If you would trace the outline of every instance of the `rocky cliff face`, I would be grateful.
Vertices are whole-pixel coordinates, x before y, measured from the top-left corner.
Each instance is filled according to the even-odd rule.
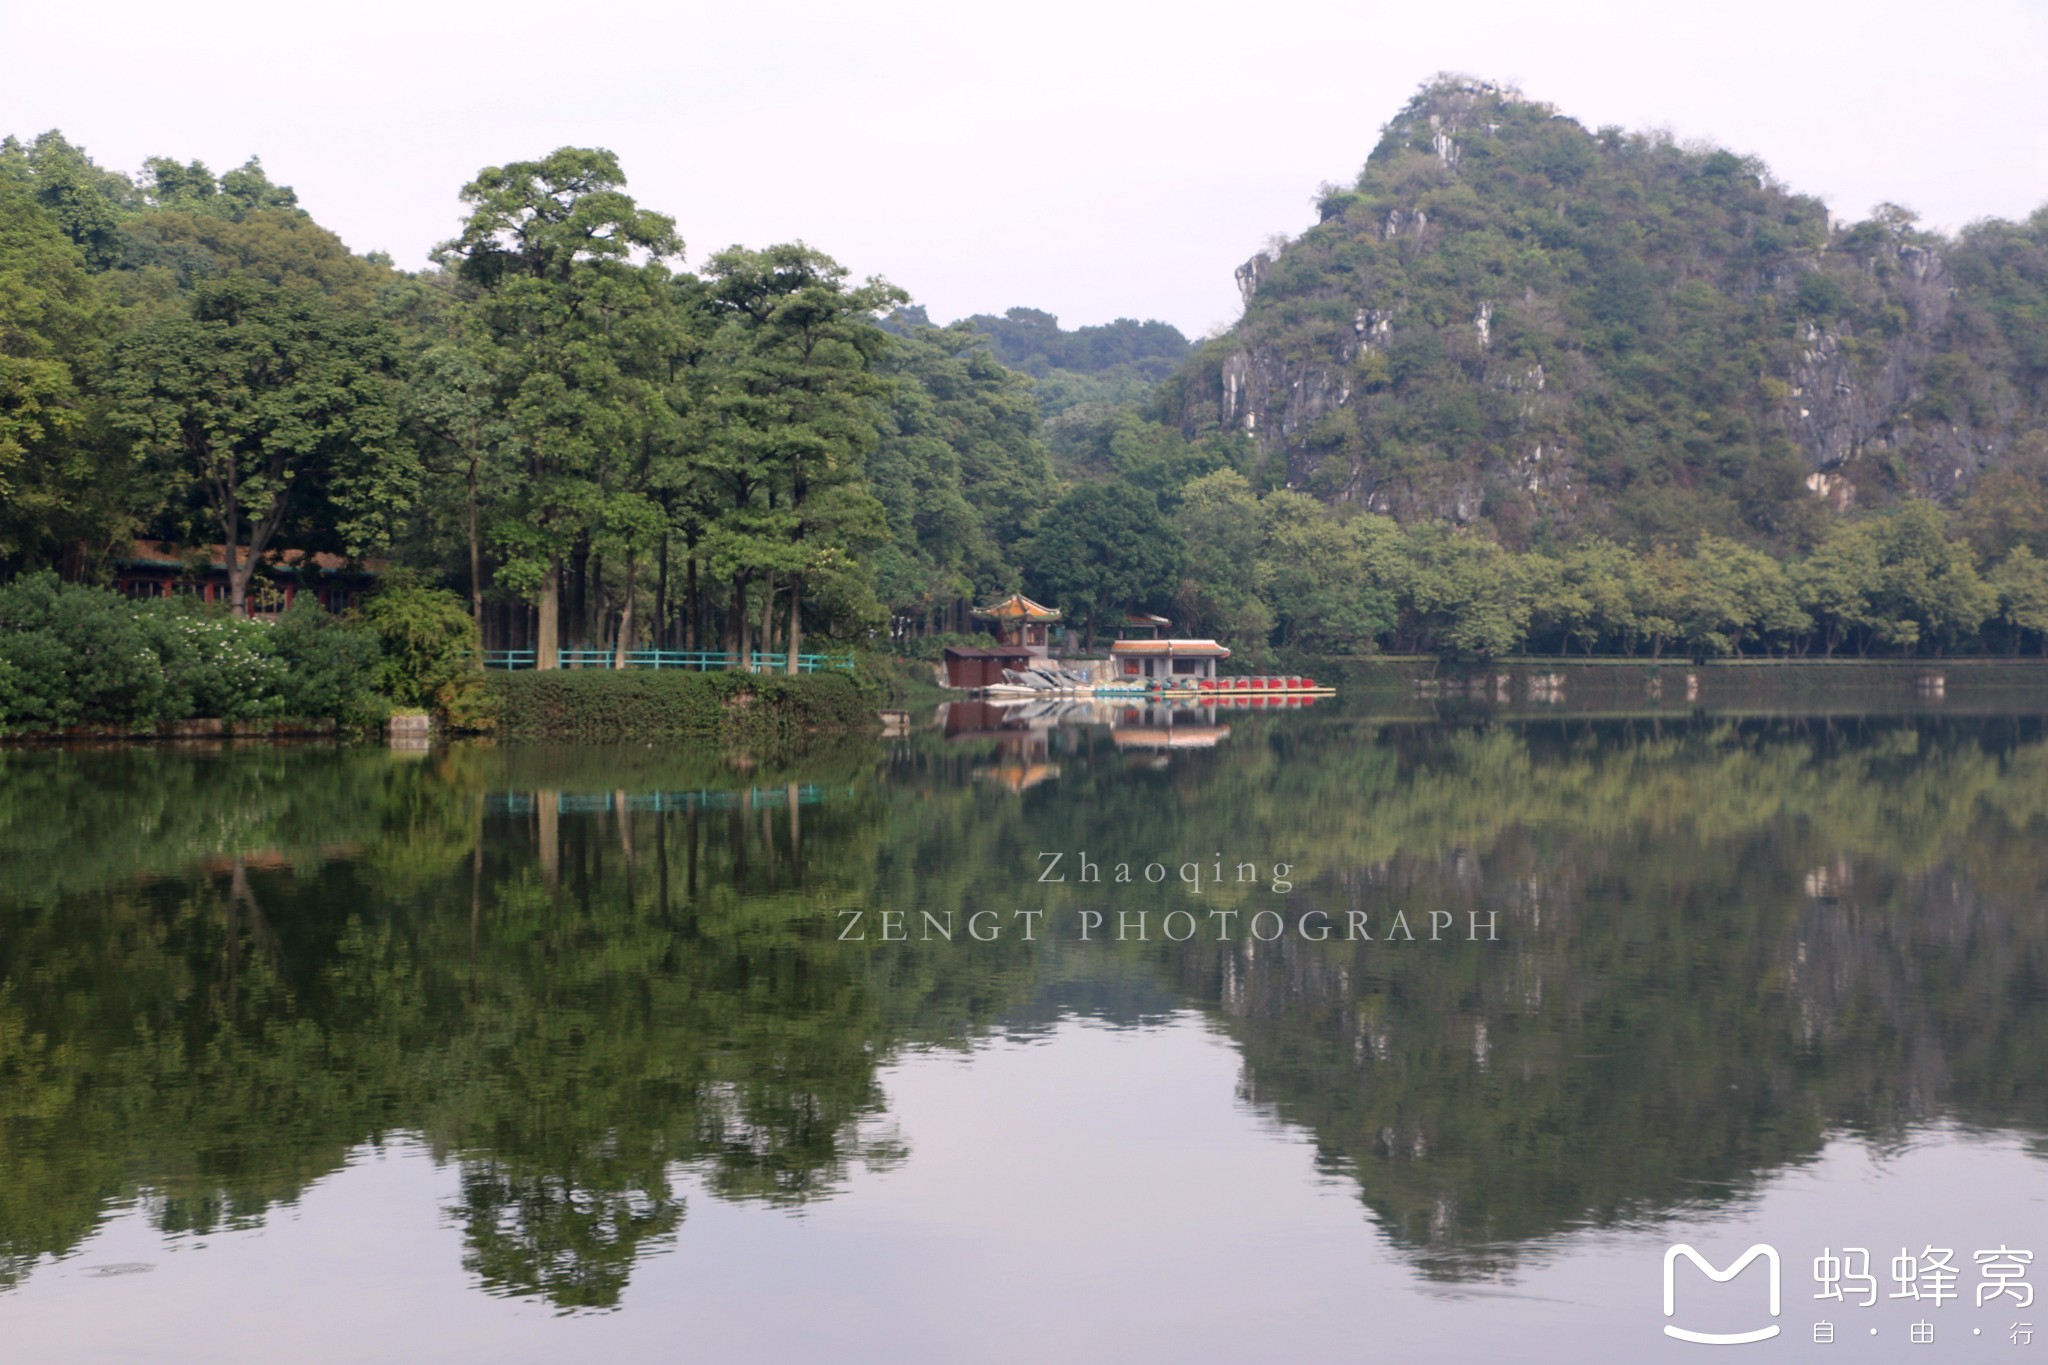
[[[1510,539],[1598,530],[1649,540],[1699,528],[1791,536],[1823,510],[1917,493],[1950,499],[2043,424],[2048,365],[2048,210],[2024,225],[1984,224],[1954,242],[1918,230],[1905,211],[1884,207],[1867,223],[1835,224],[1819,201],[1787,191],[1753,160],[1608,128],[1593,132],[1508,87],[1449,78],[1427,87],[1389,124],[1354,187],[1325,189],[1318,227],[1236,269],[1245,316],[1198,355],[1175,389],[1175,409],[1189,433],[1218,427],[1250,433],[1275,481],[1408,518],[1494,519]]]

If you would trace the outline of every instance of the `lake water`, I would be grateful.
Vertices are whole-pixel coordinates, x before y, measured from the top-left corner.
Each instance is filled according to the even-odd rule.
[[[0,1358],[30,1360],[1615,1361],[1699,1356],[1663,1330],[1779,1334],[1752,1349],[1828,1360],[2048,1359],[2047,1267],[2048,1121],[2048,723],[2019,696],[1712,710],[1481,704],[1356,691],[1301,711],[1035,713],[960,704],[904,741],[831,743],[791,757],[623,748],[447,747],[423,755],[325,747],[0,751]],[[1769,1256],[1722,1284],[1680,1257],[1664,1314],[1666,1249],[1683,1242],[1719,1269],[1760,1243],[1778,1256],[1781,1311],[1768,1312]]]

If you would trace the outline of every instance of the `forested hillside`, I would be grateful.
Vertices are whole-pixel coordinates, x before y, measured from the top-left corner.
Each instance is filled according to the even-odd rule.
[[[1636,541],[1687,541],[1704,530],[1788,550],[1816,532],[1823,512],[1966,494],[1986,472],[2048,464],[2048,211],[2020,224],[1981,222],[1952,240],[1918,228],[1910,211],[1886,204],[1861,223],[1836,222],[1821,202],[1778,184],[1757,160],[1611,127],[1594,131],[1501,85],[1446,77],[1427,86],[1389,123],[1354,185],[1324,187],[1319,226],[1238,268],[1246,315],[1230,336],[1207,346],[1170,401],[1190,435],[1214,427],[1253,434],[1269,481],[1400,517],[1489,523],[1510,546],[1555,545],[1598,533]]]

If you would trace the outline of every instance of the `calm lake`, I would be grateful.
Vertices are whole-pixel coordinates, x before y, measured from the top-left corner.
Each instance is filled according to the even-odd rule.
[[[2047,1359],[2048,1136],[2048,687],[1979,694],[1712,705],[1471,700],[1358,687],[1307,709],[1178,712],[953,706],[903,740],[827,743],[787,758],[651,746],[0,750],[0,1358],[27,1360],[1616,1361],[1700,1356],[1664,1330],[1779,1333],[1758,1350],[1833,1360]],[[1665,1315],[1666,1249],[1682,1242],[1723,1270],[1756,1243],[1777,1255],[1783,1303],[1770,1315],[1767,1258],[1720,1284],[1681,1258]]]

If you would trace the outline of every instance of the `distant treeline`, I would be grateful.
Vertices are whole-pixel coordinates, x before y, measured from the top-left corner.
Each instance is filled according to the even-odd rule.
[[[1927,501],[1908,501],[1889,513],[1835,523],[1809,552],[1783,560],[1710,533],[1682,550],[1658,546],[1643,550],[1600,538],[1567,549],[1509,552],[1490,539],[1431,522],[1405,527],[1378,515],[1339,516],[1304,494],[1283,491],[1257,496],[1243,477],[1224,471],[1190,483],[1173,523],[1187,558],[1177,605],[1184,621],[1255,652],[1269,641],[1317,654],[1429,651],[1478,658],[1516,652],[1689,656],[2004,653],[2048,650],[2048,551],[2037,532],[2022,536],[1997,507],[1971,503],[1968,516],[1953,519]]]

